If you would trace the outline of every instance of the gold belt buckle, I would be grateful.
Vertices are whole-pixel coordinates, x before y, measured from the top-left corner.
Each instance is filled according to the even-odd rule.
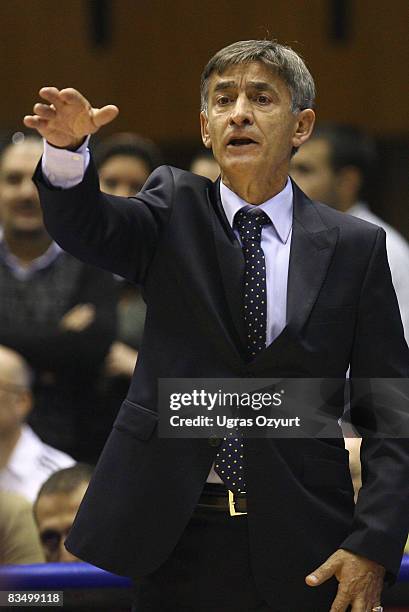
[[[235,503],[234,494],[231,490],[228,490],[228,496],[229,506],[230,516],[248,515],[247,514],[247,512],[240,512],[236,511],[235,507]]]

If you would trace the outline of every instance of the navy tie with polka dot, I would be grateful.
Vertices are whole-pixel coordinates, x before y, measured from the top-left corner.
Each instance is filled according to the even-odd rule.
[[[263,227],[271,223],[268,215],[255,206],[247,206],[236,213],[234,221],[241,239],[245,263],[244,290],[244,318],[247,342],[247,352],[249,360],[253,359],[259,351],[265,348],[266,342],[267,306],[265,259],[261,245],[261,235]],[[246,491],[244,463],[243,443],[237,431],[229,433],[224,439],[216,456],[215,463],[215,470],[229,489],[235,493],[241,493]]]

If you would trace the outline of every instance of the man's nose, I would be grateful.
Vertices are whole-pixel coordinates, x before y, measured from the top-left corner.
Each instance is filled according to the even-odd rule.
[[[231,112],[230,121],[231,124],[241,125],[252,124],[253,122],[253,118],[251,105],[246,95],[239,95],[236,100]]]
[[[20,185],[20,192],[21,196],[25,199],[36,200],[38,200],[38,192],[35,185],[31,179],[31,177],[23,180]]]

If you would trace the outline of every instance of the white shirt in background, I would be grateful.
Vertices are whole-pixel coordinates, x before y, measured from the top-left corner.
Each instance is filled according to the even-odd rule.
[[[0,490],[12,491],[19,494],[32,502],[36,499],[39,489],[52,473],[64,468],[70,467],[76,463],[71,456],[44,443],[27,424],[24,423],[20,437],[13,451],[6,467],[0,470]]]

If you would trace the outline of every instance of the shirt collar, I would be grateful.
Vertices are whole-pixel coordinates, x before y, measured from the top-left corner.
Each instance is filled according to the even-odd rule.
[[[281,242],[285,244],[289,237],[292,226],[293,198],[293,190],[291,181],[288,177],[286,184],[283,190],[265,202],[257,206],[264,211],[269,217]],[[233,228],[234,215],[243,207],[248,206],[247,202],[240,198],[237,194],[232,191],[221,181],[220,184],[220,192],[221,200],[227,219]]]
[[[9,268],[17,279],[22,280],[26,280],[32,276],[37,271],[49,267],[56,259],[63,250],[54,242],[52,242],[46,252],[31,262],[29,266],[21,266],[19,261],[9,250],[3,236],[0,236],[0,257]]]

